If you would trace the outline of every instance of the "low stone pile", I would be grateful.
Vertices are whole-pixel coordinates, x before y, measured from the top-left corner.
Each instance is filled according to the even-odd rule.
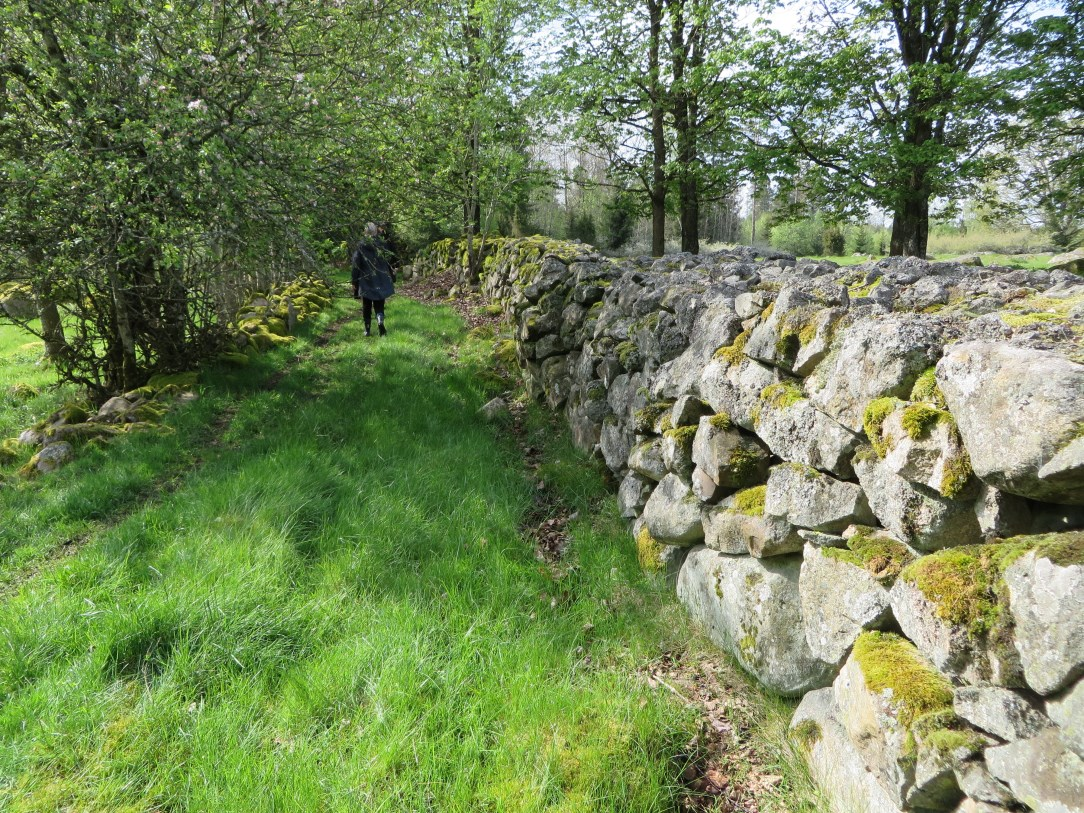
[[[769,688],[802,699],[792,727],[838,810],[1081,810],[1084,800],[1084,355],[1084,280],[1069,271],[1035,272],[897,257],[847,268],[740,248],[711,255],[609,260],[586,246],[529,238],[495,242],[478,285],[513,320],[519,362],[531,392],[567,414],[577,445],[597,453],[620,480],[619,500],[644,566],[673,576],[679,596],[710,636]],[[418,272],[438,270],[431,256]]]
[[[330,304],[334,294],[326,281],[307,275],[302,275],[289,283],[274,286],[268,294],[253,294],[235,315],[234,349],[221,355],[221,360],[240,365],[246,364],[251,356],[293,341],[292,333],[296,330],[297,325],[316,315]]]
[[[97,408],[87,402],[69,402],[33,427],[22,432],[19,437],[0,441],[0,465],[13,464],[25,458],[28,447],[38,450],[18,471],[21,476],[31,478],[54,471],[73,459],[77,446],[89,442],[101,443],[118,434],[141,431],[172,432],[161,420],[175,404],[194,399],[199,372],[152,375],[146,385],[111,398]],[[301,323],[317,314],[331,302],[333,292],[325,281],[305,274],[291,282],[276,286],[268,293],[252,295],[235,316],[233,346],[218,357],[219,361],[245,366],[256,354],[295,340],[289,334]],[[23,397],[13,390],[12,397]]]

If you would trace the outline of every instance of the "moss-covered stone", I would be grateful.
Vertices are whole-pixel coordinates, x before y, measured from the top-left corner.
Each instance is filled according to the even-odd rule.
[[[944,396],[936,382],[936,371],[935,367],[930,367],[920,375],[913,386],[910,396],[910,401],[931,403],[939,409],[948,409],[945,401]]]
[[[9,438],[0,442],[0,465],[9,465],[22,459],[24,447],[19,442],[17,438]]]
[[[638,561],[643,571],[657,573],[663,569],[662,555],[663,545],[653,537],[645,524],[636,535],[636,545]]]
[[[925,403],[913,403],[905,406],[901,418],[901,424],[904,430],[912,440],[919,440],[928,434],[930,430],[940,422],[953,420],[948,412],[932,407]]]
[[[893,397],[884,397],[872,400],[865,409],[863,419],[863,427],[873,449],[879,457],[883,458],[889,450],[883,440],[883,423],[903,402]]]
[[[945,462],[939,487],[939,493],[946,498],[954,499],[962,494],[971,480],[974,474],[969,455],[961,446],[960,452]]]
[[[627,369],[638,367],[641,362],[639,349],[636,343],[630,340],[627,340],[618,344],[615,349],[616,356],[622,365]]]
[[[736,492],[733,497],[733,511],[749,516],[760,516],[764,515],[764,509],[767,485],[759,485]]]
[[[655,426],[662,417],[671,411],[674,405],[674,401],[658,401],[646,405],[634,413],[635,429],[639,434],[647,434],[655,431]]]
[[[953,694],[950,682],[929,664],[910,641],[893,633],[873,631],[861,633],[854,644],[853,655],[871,692],[878,693],[890,691],[900,724],[908,728],[921,716],[952,709]]]
[[[764,388],[760,394],[760,400],[769,404],[776,409],[785,409],[800,401],[806,399],[802,391],[793,381],[780,381]]]
[[[743,486],[749,486],[755,483],[758,479],[762,479],[761,467],[765,459],[763,455],[747,447],[737,446],[732,451],[728,460],[727,465],[733,473],[734,482]]]
[[[1084,566],[1084,531],[1078,530],[1066,532],[1035,535],[1019,536],[1006,540],[1007,544],[1023,545],[1028,549],[1034,550],[1037,556],[1048,559],[1060,567]]]
[[[720,347],[714,352],[714,358],[730,365],[734,365],[740,363],[744,357],[744,349],[748,341],[751,332],[747,330],[738,335],[732,344]]]
[[[868,572],[879,582],[890,587],[905,567],[916,559],[907,547],[888,536],[871,528],[862,528],[847,540],[847,548],[822,548],[821,553],[826,557],[847,562]]]
[[[1036,546],[1037,537],[1020,537],[999,543],[965,546],[943,550],[917,560],[903,569],[899,577],[918,588],[935,607],[935,614],[945,622],[965,628],[972,637],[988,635],[1006,622],[1003,573],[1012,562]]]
[[[672,439],[675,443],[686,455],[690,453],[697,430],[697,426],[693,425],[670,428],[664,432],[664,436]]]
[[[849,288],[849,296],[852,298],[861,298],[870,296],[882,283],[884,277],[879,277],[871,283],[867,284],[858,284]]]
[[[724,412],[719,412],[709,417],[709,422],[712,427],[718,430],[725,431],[732,429],[734,426],[732,419]]]
[[[158,374],[151,377],[148,381],[148,386],[158,389],[171,385],[184,389],[189,389],[194,387],[198,384],[200,375],[199,371],[191,371],[182,373],[166,374]]]

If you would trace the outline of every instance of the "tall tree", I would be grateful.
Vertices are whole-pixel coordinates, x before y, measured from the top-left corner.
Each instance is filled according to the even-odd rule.
[[[637,182],[652,218],[652,254],[664,253],[668,193],[675,187],[684,250],[699,250],[700,201],[713,193],[720,175],[728,169],[718,158],[724,152],[717,141],[731,123],[725,97],[726,54],[733,53],[735,5],[709,0],[624,0],[615,4],[584,0],[572,7],[566,19],[565,41],[554,83],[568,103],[566,111],[574,117],[576,136],[608,153],[616,175]]]
[[[1000,158],[987,148],[997,140],[1005,141],[1013,128],[1022,78],[1018,70],[1022,53],[1011,38],[1025,23],[1028,0],[925,0],[819,0],[800,37],[786,37],[769,31],[752,50],[746,98],[753,113],[770,124],[766,138],[753,139],[760,151],[757,161],[805,184],[810,197],[842,214],[861,215],[870,203],[893,213],[891,253],[925,256],[932,199],[957,200],[993,172]],[[794,171],[798,160],[812,165],[799,176]]]
[[[524,198],[537,173],[529,154],[534,132],[530,124],[530,83],[523,49],[545,6],[518,0],[434,0],[419,7],[417,15],[394,22],[402,43],[390,57],[396,82],[389,99],[379,107],[380,116],[370,124],[382,141],[385,163],[375,171],[390,204],[406,221],[438,224],[439,230],[467,236],[468,264],[478,271],[475,236],[489,234],[507,215],[505,204],[513,208]]]

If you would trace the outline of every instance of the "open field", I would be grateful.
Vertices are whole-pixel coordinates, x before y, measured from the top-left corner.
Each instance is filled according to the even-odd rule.
[[[818,805],[782,734],[791,705],[757,693],[692,632],[669,587],[643,575],[599,469],[585,461],[541,410],[527,410],[521,442],[539,448],[539,470],[526,477],[521,449],[506,426],[495,431],[476,414],[494,387],[488,343],[468,340],[456,315],[397,298],[389,307],[389,338],[363,340],[360,321],[348,321],[323,345],[307,337],[238,371],[206,374],[200,399],[171,413],[172,436],[137,435],[98,451],[87,450],[57,475],[0,489],[0,559],[8,584],[0,616],[0,807],[14,811],[94,810],[671,811],[683,793],[676,761],[698,729],[698,714],[637,673],[660,658],[716,661],[743,696],[733,707],[733,754],[726,763],[735,786],[756,772],[778,774],[745,809],[812,812]],[[539,562],[522,526],[539,493],[536,477],[554,502],[576,512],[567,556],[557,569]],[[315,328],[343,318],[355,303],[339,301]]]

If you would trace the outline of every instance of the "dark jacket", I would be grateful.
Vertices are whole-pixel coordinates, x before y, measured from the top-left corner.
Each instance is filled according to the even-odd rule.
[[[362,297],[373,300],[383,300],[394,294],[394,273],[389,260],[391,253],[385,241],[380,237],[366,237],[360,243],[353,254],[351,280],[355,297]]]

